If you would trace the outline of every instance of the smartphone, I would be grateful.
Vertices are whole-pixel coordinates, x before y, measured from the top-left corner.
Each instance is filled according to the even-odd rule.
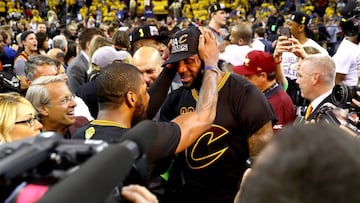
[[[279,30],[281,36],[287,36],[287,38],[290,38],[291,37],[290,28],[288,27],[280,27]]]

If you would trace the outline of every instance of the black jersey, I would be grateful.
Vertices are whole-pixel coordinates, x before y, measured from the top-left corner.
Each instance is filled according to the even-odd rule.
[[[183,178],[185,184],[181,191],[177,194],[173,194],[179,202],[232,202],[238,190],[239,184],[246,167],[246,161],[249,156],[247,140],[251,135],[259,130],[266,123],[276,118],[268,102],[262,93],[253,85],[241,77],[227,72],[218,86],[219,91],[216,118],[210,130],[201,135],[193,145],[180,154],[175,162],[182,170]],[[190,90],[182,87],[169,95],[162,108],[161,112],[160,119],[165,120],[170,120],[181,114],[195,110],[198,94],[194,89]],[[173,203],[177,200],[171,200]]]
[[[174,155],[179,142],[181,134],[179,126],[173,122],[160,122],[150,121],[155,122],[159,133],[154,141],[153,147],[151,149],[148,155],[149,157],[149,163],[154,163],[161,159]],[[130,128],[124,128],[118,123],[110,121],[102,120],[93,120],[87,124],[77,130],[71,139],[96,139],[103,140],[109,143],[118,143],[123,134]],[[144,132],[144,136],[146,136],[146,132]]]

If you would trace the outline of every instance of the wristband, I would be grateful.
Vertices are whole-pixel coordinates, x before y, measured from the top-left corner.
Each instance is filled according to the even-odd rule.
[[[204,66],[204,68],[202,69],[207,70],[215,70],[217,68],[213,66]]]

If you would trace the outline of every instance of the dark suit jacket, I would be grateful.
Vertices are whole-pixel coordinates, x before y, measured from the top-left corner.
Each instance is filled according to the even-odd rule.
[[[96,85],[95,80],[93,80],[83,85],[77,89],[75,94],[79,97],[81,97],[85,103],[88,107],[91,115],[92,117],[97,118],[99,108],[98,107],[98,101],[96,93]]]
[[[82,85],[86,83],[88,79],[88,75],[87,73],[89,65],[89,63],[85,56],[81,53],[79,53],[73,60],[69,65],[66,72],[68,77],[68,85],[72,93],[75,93],[78,88]]]
[[[318,114],[320,109],[324,104],[330,102],[328,103],[332,103],[331,100],[331,94],[325,98],[317,107],[316,109],[312,111],[312,112],[307,120],[309,121],[313,119],[316,119],[317,114]]]

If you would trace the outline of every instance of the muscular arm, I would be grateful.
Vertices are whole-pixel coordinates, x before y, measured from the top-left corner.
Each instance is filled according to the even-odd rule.
[[[204,74],[202,82],[202,86],[200,90],[199,97],[195,112],[191,112],[183,114],[177,117],[172,121],[176,122],[179,126],[181,131],[181,136],[180,141],[176,149],[176,154],[184,150],[188,147],[204,132],[211,127],[216,115],[216,111],[218,96],[217,83],[221,73],[216,67],[214,70],[204,70]],[[217,67],[218,57],[219,52],[216,39],[214,35],[209,30],[205,30],[201,27],[202,34],[199,39],[199,55],[204,61],[206,66],[210,66]],[[204,50],[214,50],[211,53]]]
[[[346,74],[336,73],[335,84],[339,84],[343,82],[345,80]]]
[[[272,138],[273,134],[272,124],[270,120],[269,122],[268,122],[264,125],[255,133],[248,139],[249,149],[250,157],[257,156],[270,140]]]

